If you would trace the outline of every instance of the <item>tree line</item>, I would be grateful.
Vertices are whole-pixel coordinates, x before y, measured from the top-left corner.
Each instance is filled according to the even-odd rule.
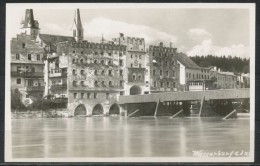
[[[231,55],[227,56],[220,56],[222,57],[212,55],[200,56],[197,55],[193,57],[190,57],[195,63],[201,67],[206,67],[215,66],[223,71],[227,71],[237,73],[249,73],[250,71],[250,67],[249,63],[250,59],[243,58],[243,59],[239,57],[232,57]]]

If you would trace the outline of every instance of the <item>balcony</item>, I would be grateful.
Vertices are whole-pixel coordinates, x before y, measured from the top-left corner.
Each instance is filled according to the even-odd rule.
[[[49,77],[58,77],[67,76],[67,72],[65,70],[59,69],[53,69],[49,71]]]
[[[17,71],[19,72],[15,71],[12,71],[11,73],[11,77],[18,77],[33,78],[43,78],[44,77],[44,73],[42,72],[27,72]]]
[[[44,86],[27,86],[26,88],[25,86],[25,90],[28,92],[43,92],[44,90]]]

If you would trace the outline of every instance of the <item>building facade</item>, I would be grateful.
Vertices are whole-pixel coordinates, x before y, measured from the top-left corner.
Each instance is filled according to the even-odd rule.
[[[150,84],[151,88],[150,89],[151,93],[165,92],[176,91],[179,89],[179,84],[178,77],[179,79],[178,71],[178,67],[176,58],[177,52],[176,53],[176,48],[169,47],[165,47],[162,42],[157,46],[150,45],[148,51],[149,58],[150,78]]]

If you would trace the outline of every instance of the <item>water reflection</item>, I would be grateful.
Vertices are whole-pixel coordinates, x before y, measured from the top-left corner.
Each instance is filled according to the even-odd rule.
[[[170,119],[167,117],[159,117],[155,118],[151,117],[132,118],[118,117],[91,117],[93,118],[49,119],[16,119],[12,120],[12,132],[13,158],[58,157],[155,157],[171,157],[192,156],[194,150],[215,151],[225,151],[240,150],[249,151],[249,119],[240,119],[223,121],[217,118],[182,118]]]

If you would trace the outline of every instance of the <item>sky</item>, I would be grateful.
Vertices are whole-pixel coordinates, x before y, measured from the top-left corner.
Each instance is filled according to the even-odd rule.
[[[40,23],[40,33],[57,35],[72,36],[72,26],[76,8],[80,9],[82,23],[84,27],[84,39],[93,42],[100,42],[102,34],[107,41],[119,36],[119,33],[123,33],[127,36],[145,38],[146,45],[157,45],[161,40],[167,47],[171,41],[174,47],[180,52],[184,52],[189,56],[202,55],[206,55],[210,54],[219,56],[226,55],[237,56],[243,58],[249,58],[250,24],[250,19],[249,10],[245,8],[175,8],[170,6],[162,9],[161,6],[149,8],[144,5],[137,7],[105,7],[89,7],[85,5],[78,5],[74,8],[70,7],[63,8],[61,5],[57,8],[53,7],[43,8],[32,6],[34,17]],[[18,5],[13,4],[11,7],[7,6],[7,32],[14,38],[19,31],[21,21],[24,17],[26,8],[31,7],[27,5]]]

